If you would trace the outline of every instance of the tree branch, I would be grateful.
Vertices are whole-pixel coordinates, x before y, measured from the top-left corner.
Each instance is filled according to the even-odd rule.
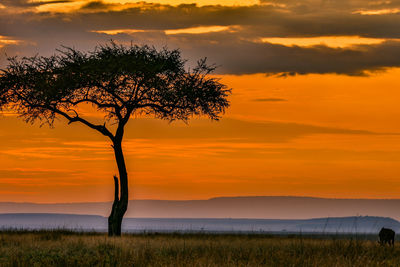
[[[76,122],[80,122],[85,125],[101,133],[105,136],[109,137],[113,142],[115,138],[113,134],[109,131],[105,125],[96,125],[76,115],[77,116],[72,117],[70,116],[66,113],[56,108],[52,107],[42,107],[41,105],[41,108],[49,109],[49,110],[66,118],[69,122],[69,124]]]
[[[60,103],[67,103],[72,105],[75,106],[81,103],[85,103],[86,102],[91,103],[95,105],[99,108],[114,108],[118,106],[115,104],[105,103],[103,104],[93,99],[85,98],[76,101],[66,100],[61,100]]]

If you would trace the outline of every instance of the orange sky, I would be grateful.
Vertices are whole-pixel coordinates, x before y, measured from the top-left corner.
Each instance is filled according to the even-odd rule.
[[[189,125],[144,119],[131,120],[127,133],[124,146],[130,175],[130,187],[134,198],[177,199],[201,199],[217,196],[258,195],[291,195],[333,197],[400,198],[400,182],[398,178],[400,167],[400,127],[397,123],[400,113],[396,99],[400,96],[397,86],[400,69],[393,69],[386,73],[367,77],[350,77],[334,75],[310,75],[282,78],[268,77],[264,75],[222,76],[222,81],[233,88],[231,108],[221,122],[210,122],[204,119],[194,119]],[[56,128],[31,126],[12,116],[4,116],[0,121],[1,147],[0,158],[2,165],[0,172],[1,193],[0,201],[68,202],[112,200],[112,175],[116,172],[111,148],[106,140],[81,126],[67,126],[64,121],[57,123]]]
[[[361,69],[369,75],[360,75],[360,69],[347,70],[339,74],[337,70],[320,71],[312,66],[302,73],[304,66],[299,66],[299,71],[289,63],[287,72],[299,72],[295,75],[278,76],[282,69],[280,64],[268,68],[254,71],[225,69],[218,76],[232,89],[231,106],[219,123],[196,117],[187,125],[177,122],[171,123],[145,118],[132,118],[125,136],[124,146],[129,174],[131,197],[138,199],[202,199],[219,196],[287,195],[344,198],[400,198],[400,110],[398,102],[400,98],[400,68],[392,65],[378,65],[372,60],[365,63],[372,65]],[[0,118],[0,201],[55,202],[111,201],[113,196],[113,178],[116,168],[110,144],[97,133],[78,125],[69,125],[63,120],[58,121],[54,129],[27,124],[13,115],[4,113]],[[340,53],[346,49],[356,49],[361,52],[390,45],[397,47],[397,39],[392,36],[370,36],[356,32],[334,36],[328,32],[322,38],[318,32],[313,36],[267,36],[256,39],[255,44],[276,44],[281,49],[299,50],[309,46],[312,52]],[[120,25],[86,30],[87,34],[99,34],[118,39],[122,33],[141,41],[168,37],[168,41],[182,46],[184,53],[198,55],[191,50],[186,50],[184,40],[208,34],[213,38],[219,34],[234,34],[245,26],[217,22],[212,25],[189,24],[184,27],[165,29],[161,38],[155,30],[146,30]],[[19,55],[29,51],[24,45],[31,44],[41,53],[46,37],[36,39],[27,33],[16,30],[14,34],[0,31],[0,45]],[[59,4],[39,6],[33,11],[12,7],[16,15],[22,12],[75,12]],[[357,6],[347,12],[362,17],[357,10],[366,10]],[[220,5],[236,5],[244,1],[226,1]],[[71,3],[70,8],[80,7],[84,1]],[[279,1],[271,1],[271,6],[280,5]],[[165,1],[160,3],[176,4],[178,2]],[[204,5],[216,3],[203,0]],[[251,1],[245,4],[258,4]],[[123,1],[106,1],[115,3]]]

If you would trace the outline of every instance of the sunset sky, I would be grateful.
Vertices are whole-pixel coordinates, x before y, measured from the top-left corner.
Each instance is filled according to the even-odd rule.
[[[232,90],[231,106],[219,122],[212,122],[205,118],[194,118],[188,123],[162,121],[144,117],[132,118],[125,135],[124,146],[130,181],[131,199],[203,199],[219,196],[238,196],[283,195],[346,198],[400,198],[400,0],[263,0],[239,1],[235,0],[197,1],[196,5],[189,0],[162,0],[157,2],[64,0],[58,1],[0,0],[0,68],[6,67],[8,56],[52,55],[62,45],[89,50],[112,39],[121,44],[148,44],[157,47],[179,48],[190,67],[202,56],[219,66],[215,74]],[[69,125],[61,118],[54,127],[27,124],[10,111],[0,116],[0,201],[21,202],[59,202],[110,201],[113,197],[113,175],[117,172],[111,144],[98,133],[79,125]],[[95,121],[104,115],[87,111],[86,116]]]

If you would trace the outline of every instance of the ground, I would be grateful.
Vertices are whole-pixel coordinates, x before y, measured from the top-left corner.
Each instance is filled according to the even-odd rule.
[[[4,231],[0,233],[0,266],[172,266],[176,267],[181,266],[364,266],[400,266],[400,247],[383,247],[377,244],[375,236],[345,236],[265,235],[222,235],[200,234],[145,234],[125,235],[121,238],[109,238],[105,234],[93,233],[75,233],[67,231],[38,231],[34,232]]]

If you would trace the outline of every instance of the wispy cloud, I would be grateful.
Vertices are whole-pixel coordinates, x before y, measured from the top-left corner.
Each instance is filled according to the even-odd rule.
[[[255,98],[257,99],[253,99],[253,101],[258,102],[284,102],[288,100],[281,98]]]
[[[388,9],[370,10],[362,10],[354,11],[353,14],[370,15],[376,15],[393,14],[400,13],[400,9],[398,8],[391,8],[393,9]]]
[[[42,1],[22,0],[2,0],[1,4],[6,7],[19,7],[23,8],[30,7],[35,7],[45,5],[56,4],[65,3],[69,3],[74,1],[68,0],[64,0]]]
[[[277,37],[267,38],[261,38],[262,42],[274,44],[278,44],[286,46],[300,46],[304,47],[317,46],[324,46],[336,48],[344,48],[353,46],[358,45],[365,45],[380,44],[388,40],[387,39],[381,38],[368,38],[357,36],[326,36],[322,37],[316,37],[288,38],[281,38]]]

